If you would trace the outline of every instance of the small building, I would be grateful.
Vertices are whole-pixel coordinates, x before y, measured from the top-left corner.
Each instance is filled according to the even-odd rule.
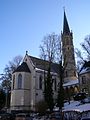
[[[44,75],[46,76],[47,74],[49,63],[48,61],[41,60],[41,59],[30,56],[27,54],[26,54],[22,63],[13,73],[12,79],[11,94],[11,110],[22,110],[22,108],[26,110],[32,110],[38,102],[44,99],[43,93],[44,87]],[[58,64],[54,63],[52,63],[51,68],[51,73],[53,81],[54,98],[56,98],[58,88],[57,90],[57,88],[59,81],[58,76],[59,68]]]
[[[79,75],[80,88],[82,92],[87,92],[90,97],[90,61],[86,61],[82,67]]]

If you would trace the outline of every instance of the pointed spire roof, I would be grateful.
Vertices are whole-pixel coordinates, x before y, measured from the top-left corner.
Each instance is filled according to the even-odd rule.
[[[63,28],[63,33],[65,34],[69,34],[70,32],[69,26],[68,23],[66,16],[65,9],[64,11],[64,15]]]

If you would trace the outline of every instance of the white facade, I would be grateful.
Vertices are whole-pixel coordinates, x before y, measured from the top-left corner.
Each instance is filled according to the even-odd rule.
[[[13,73],[12,79],[11,94],[11,110],[35,110],[35,106],[39,101],[44,100],[43,91],[44,91],[44,70],[37,68],[36,67],[33,62],[30,58],[31,57],[26,54],[24,59],[23,62],[25,62],[30,70],[30,72],[26,72],[21,70],[20,72],[20,70]],[[53,81],[54,98],[55,99],[56,99],[57,93],[57,89],[59,81],[58,74],[56,73],[51,72]],[[21,88],[18,88],[18,76],[21,75],[22,75],[22,83]],[[40,84],[40,78],[42,80],[41,87]],[[55,81],[56,84],[54,84],[54,79]],[[45,71],[45,72],[47,75],[47,71]]]

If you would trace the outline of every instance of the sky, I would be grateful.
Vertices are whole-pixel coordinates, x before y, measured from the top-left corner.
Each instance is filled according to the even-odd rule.
[[[39,57],[40,53],[40,51],[39,47],[43,39],[47,34],[51,34],[53,32],[57,33],[55,34],[60,34],[63,28],[63,16],[64,10],[63,12],[63,7],[65,7],[66,14],[67,18],[70,28],[73,32],[73,36],[74,46],[76,48],[80,48],[80,43],[84,41],[85,36],[90,34],[90,0],[0,0],[0,47],[0,74],[2,74],[3,70],[10,60],[11,62],[13,58],[18,55],[25,56],[26,51],[28,51],[28,54],[37,57]]]

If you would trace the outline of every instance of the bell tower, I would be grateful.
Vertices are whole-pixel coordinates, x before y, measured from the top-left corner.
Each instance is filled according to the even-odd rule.
[[[73,35],[71,31],[70,30],[66,15],[66,14],[64,10],[64,15],[63,28],[63,32],[61,33],[62,47],[62,53],[63,57],[62,55],[63,59],[64,73],[64,82],[67,82],[71,80],[76,80],[77,79],[76,74],[76,70],[75,59],[74,52],[73,39]]]

